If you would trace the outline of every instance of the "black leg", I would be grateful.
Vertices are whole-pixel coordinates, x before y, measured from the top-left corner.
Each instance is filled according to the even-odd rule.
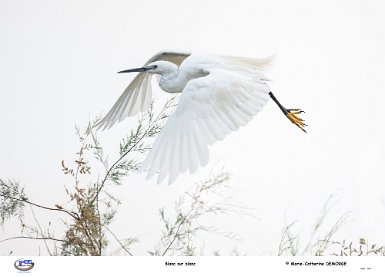
[[[286,109],[278,100],[271,91],[270,93],[269,91],[269,95],[288,119],[299,128],[306,133],[305,126],[307,126],[304,122],[304,120],[298,117],[298,114],[303,113],[304,113],[304,111],[300,109]]]
[[[285,115],[285,117],[288,113],[287,109],[283,107],[276,97],[274,95],[272,92],[269,92],[270,97],[271,97],[276,104],[277,104],[280,109]]]

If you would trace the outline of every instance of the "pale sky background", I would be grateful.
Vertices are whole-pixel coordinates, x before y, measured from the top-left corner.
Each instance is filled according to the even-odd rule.
[[[0,157],[0,178],[19,180],[32,201],[49,205],[65,203],[63,186],[71,181],[61,173],[60,160],[72,161],[78,148],[74,125],[84,126],[90,118],[108,111],[134,76],[115,74],[119,70],[140,66],[152,55],[162,49],[194,50],[250,57],[262,57],[276,53],[276,59],[268,74],[273,81],[270,87],[282,104],[289,108],[302,108],[307,112],[304,116],[309,125],[308,134],[304,134],[287,120],[272,100],[252,122],[213,146],[210,151],[210,164],[193,175],[181,175],[171,187],[166,184],[156,185],[156,178],[146,182],[143,175],[132,175],[118,191],[123,202],[117,219],[111,227],[120,238],[136,237],[141,241],[131,249],[133,253],[143,255],[156,243],[159,233],[158,207],[172,208],[174,202],[192,183],[205,177],[214,169],[224,167],[232,176],[230,183],[233,189],[227,192],[235,201],[253,209],[258,220],[246,217],[211,217],[208,221],[215,224],[225,231],[237,233],[244,241],[236,242],[213,236],[205,236],[206,253],[218,248],[226,255],[235,245],[242,254],[255,255],[276,253],[284,223],[298,220],[296,228],[304,238],[308,235],[326,199],[333,192],[339,200],[325,224],[325,231],[345,212],[351,212],[350,220],[340,231],[337,237],[354,240],[364,237],[378,244],[385,244],[385,132],[384,128],[385,58],[385,1],[364,0],[346,1],[242,1],[39,1],[0,0],[0,114],[1,122]],[[126,120],[99,136],[113,159],[120,139],[130,128],[135,120]],[[12,249],[16,255],[38,254],[37,242],[12,241],[0,245],[0,255],[7,255]],[[0,229],[0,239],[18,234],[15,220]],[[56,214],[38,212],[42,224]],[[166,94],[158,89],[155,93],[160,101],[164,101]],[[111,247],[106,254],[114,253],[115,248]]]

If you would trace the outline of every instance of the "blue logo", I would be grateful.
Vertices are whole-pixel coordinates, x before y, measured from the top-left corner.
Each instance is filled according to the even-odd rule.
[[[14,262],[14,267],[20,271],[26,272],[31,270],[34,266],[34,262],[31,260],[23,259],[19,259]]]

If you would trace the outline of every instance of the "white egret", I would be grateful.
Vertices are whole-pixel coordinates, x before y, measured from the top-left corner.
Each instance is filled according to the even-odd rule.
[[[262,72],[271,62],[271,58],[261,59],[254,59],[210,54],[175,52],[163,51],[152,57],[143,67],[121,71],[117,73],[139,72],[104,118],[100,121],[98,128],[108,129],[117,122],[141,112],[145,112],[149,109],[152,97],[151,84],[151,75],[160,74],[159,87],[169,93],[181,93],[177,107],[169,118],[156,139],[140,170],[148,171],[147,179],[159,172],[158,184],[168,175],[170,185],[179,174],[189,170],[191,174],[196,171],[199,165],[204,166],[208,163],[209,157],[208,146],[223,138],[229,133],[236,130],[247,123],[260,111],[271,97],[289,120],[305,132],[305,123],[297,116],[304,111],[297,109],[287,109],[282,106],[270,90],[267,81]]]

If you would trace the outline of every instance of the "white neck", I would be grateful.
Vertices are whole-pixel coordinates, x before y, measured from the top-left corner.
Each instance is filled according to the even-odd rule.
[[[165,91],[169,93],[180,93],[184,88],[188,81],[188,79],[176,69],[174,70],[169,72],[165,74],[162,74],[159,84],[161,88]]]
[[[161,76],[159,84],[161,88],[165,91],[169,93],[178,93],[182,92],[186,85],[190,80],[202,77],[208,75],[208,72],[198,68],[199,69],[189,66],[184,66],[181,71],[175,64],[169,62],[163,61],[161,67],[158,67],[156,74],[160,74]]]

